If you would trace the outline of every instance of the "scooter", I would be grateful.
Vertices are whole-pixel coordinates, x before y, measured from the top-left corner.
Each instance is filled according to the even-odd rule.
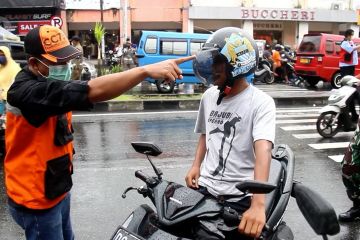
[[[258,66],[254,74],[254,83],[260,82],[268,84],[272,84],[274,81],[274,75],[271,69],[272,69],[271,65],[268,60],[264,59],[260,59],[259,62]]]
[[[152,143],[144,142],[131,143],[136,151],[146,155],[155,173],[155,176],[147,176],[140,170],[135,171],[135,176],[147,184],[141,187],[128,187],[122,196],[125,198],[128,191],[135,190],[141,195],[150,199],[155,207],[155,211],[149,206],[144,204],[135,209],[124,222],[116,230],[111,239],[116,240],[124,239],[131,240],[142,240],[147,239],[156,240],[194,239],[194,234],[191,230],[194,225],[199,224],[210,232],[215,234],[219,240],[225,239],[224,232],[233,231],[238,228],[241,218],[235,210],[228,207],[224,207],[220,201],[206,197],[197,191],[179,184],[162,179],[162,171],[155,166],[149,156],[159,156],[162,152],[159,147]],[[287,145],[276,145],[272,153],[272,157],[269,181],[265,183],[257,181],[243,181],[235,185],[245,195],[249,193],[266,193],[266,224],[259,239],[269,240],[294,239],[292,231],[283,221],[283,217],[291,196],[295,198],[301,211],[310,225],[318,235],[323,235],[323,239],[327,239],[327,235],[335,235],[341,230],[333,207],[317,193],[298,182],[293,181],[294,169],[294,154]]]
[[[328,98],[328,104],[320,110],[320,115],[317,120],[316,125],[317,130],[320,135],[325,138],[330,138],[336,135],[340,130],[347,132],[356,130],[356,126],[353,124],[349,115],[349,101],[352,101],[356,92],[356,86],[360,85],[360,80],[355,77],[349,75],[344,77],[341,81],[342,88],[333,91],[335,92]]]

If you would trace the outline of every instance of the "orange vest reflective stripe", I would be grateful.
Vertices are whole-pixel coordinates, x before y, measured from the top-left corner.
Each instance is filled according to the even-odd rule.
[[[70,142],[63,146],[56,146],[54,143],[55,132],[57,120],[57,116],[50,117],[39,127],[35,127],[28,123],[22,115],[20,110],[8,104],[6,117],[7,117],[5,137],[6,145],[6,153],[4,162],[5,178],[5,183],[8,196],[16,203],[31,209],[47,209],[53,207],[65,197],[66,193],[54,199],[49,199],[45,197],[45,174],[48,161],[68,154],[71,162],[73,157],[73,144]],[[71,126],[71,112],[66,114],[70,128]],[[71,166],[69,166],[69,171],[72,171]]]

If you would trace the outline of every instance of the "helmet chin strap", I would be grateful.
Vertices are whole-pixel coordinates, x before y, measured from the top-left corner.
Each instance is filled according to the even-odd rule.
[[[220,90],[219,96],[217,100],[217,105],[219,105],[224,97],[228,95],[231,91],[233,83],[233,81],[227,80],[226,79],[226,83],[224,84],[225,85],[217,88]]]

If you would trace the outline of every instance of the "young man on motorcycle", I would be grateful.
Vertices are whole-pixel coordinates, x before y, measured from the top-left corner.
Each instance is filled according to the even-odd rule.
[[[234,232],[226,237],[239,237],[239,233],[252,237],[259,237],[266,221],[265,210],[265,194],[246,195],[243,199],[238,196],[242,193],[236,189],[235,184],[244,180],[254,180],[264,181],[268,180],[271,157],[271,150],[274,142],[275,132],[275,105],[273,99],[269,96],[246,82],[245,77],[254,72],[258,61],[258,51],[254,40],[240,29],[231,27],[218,30],[208,40],[194,61],[194,72],[205,84],[214,85],[205,92],[202,98],[195,128],[195,132],[200,134],[194,162],[185,179],[188,187],[195,188],[209,197],[215,197],[226,206],[230,206],[242,214],[242,219],[238,227],[238,232]],[[199,236],[206,230],[199,229]],[[208,236],[204,239],[212,239]]]

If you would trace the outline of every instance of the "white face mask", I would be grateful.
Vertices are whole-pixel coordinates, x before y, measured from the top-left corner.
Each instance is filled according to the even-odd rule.
[[[70,63],[68,63],[64,65],[51,65],[49,66],[41,61],[42,60],[36,59],[50,70],[48,76],[44,76],[43,74],[38,71],[39,74],[45,78],[48,79],[56,80],[69,81],[71,77],[71,70]]]

